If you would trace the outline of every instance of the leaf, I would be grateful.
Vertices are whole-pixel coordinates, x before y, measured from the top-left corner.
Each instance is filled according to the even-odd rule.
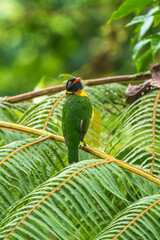
[[[141,192],[135,195],[135,191],[139,187],[139,183],[131,174],[127,173],[114,163],[97,165],[97,163],[103,162],[103,160],[88,160],[69,166],[54,177],[52,177],[45,182],[12,207],[7,214],[6,218],[2,221],[0,231],[1,231],[0,236],[3,237],[15,227],[15,231],[10,235],[19,239],[18,236],[23,236],[23,240],[27,240],[29,235],[34,240],[38,240],[40,235],[52,234],[58,238],[63,239],[92,239],[106,227],[113,222],[113,219],[124,210],[132,203],[136,205],[137,200],[142,197]],[[143,189],[147,188],[145,184],[147,180],[143,179]],[[128,193],[130,190],[130,199],[128,202]],[[128,191],[124,190],[126,183],[127,185]],[[130,213],[129,210],[132,209],[132,204],[130,209],[125,210]],[[21,221],[20,227],[16,224]],[[136,176],[137,180],[142,177]],[[154,197],[150,196],[152,202]],[[137,208],[135,206],[135,212],[137,212]],[[152,189],[153,184],[149,185]],[[59,185],[59,188],[56,192],[56,189]]]
[[[152,9],[145,15],[142,15],[134,17],[126,26],[126,27],[131,26],[138,23],[144,23],[147,19],[151,18],[148,16],[151,16],[152,18],[153,14],[155,14],[158,10],[159,12],[159,7],[156,7]]]
[[[153,111],[156,98],[157,94],[157,90],[149,92],[141,98],[136,101],[125,110],[119,117],[115,123],[114,121],[109,133],[109,138],[106,145],[105,152],[117,158],[141,168],[150,172],[151,169],[153,156],[152,157],[153,147]],[[158,177],[160,174],[160,140],[159,133],[160,115],[160,111],[158,110],[156,111],[155,134],[155,159],[154,172]]]
[[[155,55],[160,48],[160,41],[155,39],[154,38],[151,42],[151,48],[154,55]]]
[[[63,92],[48,97],[38,104],[34,105],[26,112],[25,112],[19,120],[18,123],[22,125],[33,127],[39,129],[43,129],[44,126],[47,118],[51,110],[53,105],[63,94]],[[62,135],[61,122],[62,111],[62,107],[64,103],[65,100],[63,98],[58,105],[50,118],[50,120],[47,126],[47,131],[61,135]]]
[[[149,49],[143,53],[140,58],[137,59],[135,63],[136,65],[137,71],[140,72],[140,69],[141,71],[143,64],[144,66],[145,60],[147,62],[152,60],[152,53],[151,49]]]
[[[46,139],[42,141],[46,136],[27,136],[21,141],[21,132],[18,136],[15,132],[9,133],[8,129],[1,134],[6,141],[13,141],[12,143],[4,145],[0,149],[0,160],[3,161],[0,168],[0,210],[1,214],[0,219],[0,239],[4,239],[12,230],[11,236],[7,237],[19,240],[26,240],[31,239],[35,240],[44,239],[75,239],[79,240],[102,239],[109,239],[119,233],[136,217],[145,210],[158,199],[160,191],[159,186],[142,177],[123,170],[120,166],[113,162],[108,163],[102,159],[92,159],[79,162],[65,167],[67,160],[66,146],[51,139]],[[155,98],[158,105],[157,91],[152,91],[148,93],[140,99],[134,102],[131,106],[127,106],[125,102],[125,85],[119,84],[112,84],[94,87],[84,87],[94,107],[99,110],[97,111],[95,125],[99,122],[99,113],[101,113],[101,127],[100,143],[97,147],[97,153],[100,149],[124,161],[123,166],[125,166],[129,163],[139,167],[143,170],[150,172],[153,155],[153,132],[155,132],[155,153],[154,176],[149,175],[157,181],[160,181],[155,177],[160,175],[160,142],[159,131],[160,121],[160,112],[158,107],[154,114],[155,120],[155,131],[153,131],[153,109],[155,109]],[[159,235],[159,216],[160,206],[157,204],[127,228],[125,232],[121,234],[120,239],[151,239],[158,239]],[[43,101],[30,107],[17,116],[21,125],[29,125],[35,128],[42,129],[53,105],[62,94],[56,94],[53,96],[49,96]],[[61,134],[61,117],[64,98],[57,106],[49,121],[47,130],[55,132],[55,134]],[[88,136],[94,141],[97,129],[92,127],[93,136]],[[155,77],[159,76],[158,69]]]
[[[155,33],[157,34],[152,34],[145,38],[146,39],[151,39],[160,40],[160,32]]]
[[[135,24],[144,22],[148,17],[147,15],[140,15],[142,16],[137,16],[132,19],[126,26],[127,27],[131,26]]]
[[[65,80],[69,80],[70,78],[75,77],[73,75],[69,74],[60,74],[59,77],[61,77]]]
[[[148,80],[141,84],[131,86],[133,85],[129,84],[126,91],[127,98],[126,101],[127,104],[131,104],[151,90],[154,87],[160,88],[160,64],[153,64],[155,65],[151,65],[151,75],[152,79]]]
[[[154,16],[154,26],[155,28],[158,24],[159,26],[160,20],[160,9],[159,9]]]
[[[159,239],[160,222],[158,221],[159,217],[160,202],[156,204],[158,205],[153,206],[150,211],[148,211],[147,210],[148,207],[155,202],[160,198],[160,195],[154,195],[152,196],[143,198],[139,201],[138,201],[133,204],[132,204],[124,210],[119,213],[112,221],[98,236],[93,239],[96,240],[104,240],[116,238],[120,239],[131,239],[135,240],[140,239],[146,239],[146,237],[152,239]],[[146,209],[147,212],[140,216],[140,214],[144,212]],[[121,232],[122,232],[119,236],[117,234]],[[131,222],[134,221],[133,223]],[[126,229],[124,228],[127,227]]]
[[[42,136],[38,138],[29,138],[24,141],[16,141],[4,146],[0,148],[0,179],[0,189],[5,189],[5,191],[1,191],[1,198],[6,200],[1,202],[1,206],[0,210],[1,214],[7,206],[8,207],[7,203],[11,198],[13,202],[17,201],[33,190],[40,184],[47,180],[50,176],[61,170],[65,165],[64,161],[66,153],[66,149],[65,145],[61,146],[53,141],[54,140],[47,139],[44,141],[40,141],[47,136]],[[18,149],[20,151],[14,151]],[[1,165],[1,161],[3,162]]]
[[[13,122],[15,123],[18,119],[31,105],[29,102],[21,103],[22,104],[16,103],[18,104],[12,104],[8,102],[1,102],[0,105],[0,120],[2,121]]]
[[[145,34],[149,29],[151,26],[153,22],[154,18],[155,17],[152,16],[148,17],[140,28],[140,30],[138,38],[140,40]]]
[[[150,42],[150,40],[148,39],[144,39],[146,40],[143,40],[137,43],[134,47],[133,52],[133,56],[132,56],[134,60],[136,59],[140,51],[144,46]]]
[[[126,0],[125,2],[120,5],[119,9],[112,14],[111,18],[110,18],[108,23],[110,23],[114,20],[119,19],[127,15],[136,10],[143,9],[148,5],[154,1],[150,0],[140,0],[142,1],[134,0]]]

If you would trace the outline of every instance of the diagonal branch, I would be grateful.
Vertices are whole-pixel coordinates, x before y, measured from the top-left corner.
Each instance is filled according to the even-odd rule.
[[[114,83],[120,83],[137,81],[141,81],[146,80],[151,78],[151,74],[148,72],[144,73],[137,74],[131,75],[124,75],[118,76],[108,77],[93,79],[87,79],[84,83],[85,86],[92,86],[105,84]],[[0,102],[7,102],[14,103],[23,101],[31,99],[37,97],[50,94],[56,93],[65,90],[65,85],[58,85],[51,87],[42,89],[37,91],[33,91],[10,97],[6,97],[0,100]]]
[[[11,131],[15,131],[23,133],[31,134],[40,136],[43,135],[48,135],[46,136],[50,135],[50,137],[56,141],[60,142],[64,142],[64,138],[61,136],[56,135],[51,133],[44,130],[37,129],[25,126],[24,126],[17,124],[6,122],[0,121],[0,128],[5,129]]]
[[[105,159],[109,159],[111,161],[116,162],[119,166],[128,171],[136,174],[148,180],[153,182],[159,186],[160,186],[160,181],[156,176],[145,171],[141,169],[130,164],[126,163],[111,156],[106,153],[100,151],[100,150],[93,148],[89,146],[80,146],[80,148],[84,151],[89,153],[99,158]],[[65,142],[63,137],[48,132],[44,130],[40,130],[16,124],[5,122],[0,121],[0,128],[1,128],[13,131],[26,132],[24,133],[39,135],[39,136],[44,135],[50,136],[50,138],[56,141],[61,142]]]
[[[114,240],[118,238],[125,230],[139,218],[142,216],[154,206],[160,202],[160,199],[159,199],[156,201],[148,207],[146,208],[148,209],[146,209],[137,216],[127,225],[125,226],[127,227],[125,227],[111,240]]]

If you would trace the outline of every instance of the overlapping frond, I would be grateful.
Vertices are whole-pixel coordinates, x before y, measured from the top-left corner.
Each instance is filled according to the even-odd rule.
[[[159,219],[160,205],[160,193],[159,195],[155,195],[147,197],[142,198],[138,201],[132,204],[128,207],[116,215],[108,226],[99,235],[94,238],[94,240],[107,240],[113,239],[111,240],[120,239],[130,239],[134,240],[141,239],[152,239],[159,240],[159,235],[160,223]]]
[[[28,102],[22,103],[12,104],[8,102],[0,102],[0,119],[1,121],[16,122],[21,115],[32,105]]]
[[[19,120],[18,123],[22,125],[39,129],[43,129],[48,116],[51,110],[53,105],[60,97],[64,93],[58,93],[58,94],[50,96],[46,98],[41,102],[40,103],[35,105],[26,112],[24,114]],[[54,114],[50,117],[49,122],[47,126],[46,130],[53,133],[59,133],[60,135],[62,134],[61,125],[62,108],[64,101],[64,99],[61,99],[63,100],[59,102],[58,107],[57,106],[54,110]]]
[[[10,235],[14,239],[28,239],[29,236],[33,239],[44,239],[44,236],[55,236],[59,239],[91,239],[100,232],[109,224],[116,215],[132,203],[135,202],[143,196],[148,196],[146,180],[141,178],[143,185],[143,191],[139,190],[140,181],[135,181],[135,177],[128,173],[127,173],[114,163],[108,163],[102,160],[88,160],[68,167],[56,176],[51,178],[32,191],[11,209],[6,217],[1,224],[1,239],[7,239]],[[155,195],[159,190],[152,184],[150,184],[150,191]]]
[[[65,145],[61,146],[57,143],[49,139],[49,136],[42,136],[38,138],[30,138],[25,141],[17,141],[4,146],[0,148],[0,194],[1,198],[0,209],[0,213],[2,214],[14,203],[19,199],[23,198],[27,194],[34,189],[40,184],[47,180],[57,172],[61,170],[65,165],[65,161],[68,161],[65,157],[66,151]]]
[[[110,132],[110,138],[108,142],[107,146],[105,150],[108,154],[114,155],[118,158],[138,166],[146,170],[151,171],[152,162],[153,156],[153,147],[155,154],[154,173],[160,174],[160,137],[159,133],[160,129],[160,112],[158,106],[157,108],[155,118],[155,122],[153,122],[153,117],[154,107],[157,91],[155,91],[145,95],[142,99],[138,100],[124,111],[118,119],[114,123]],[[155,132],[153,132],[153,124],[155,124]],[[153,135],[155,135],[154,146],[153,145]],[[159,99],[158,104],[160,103]]]
[[[3,121],[16,123],[21,116],[32,106],[32,104],[28,102],[12,104],[8,102],[1,102],[0,105],[0,120]],[[7,144],[20,139],[22,140],[27,138],[28,137],[24,134],[15,133],[5,130],[0,129],[0,138],[1,142],[0,145],[2,145]]]
[[[94,160],[86,160],[94,157],[89,153],[81,152],[80,160],[85,160],[67,167],[67,150],[65,145],[57,142],[50,138],[49,132],[58,135],[62,135],[61,120],[63,104],[65,100],[63,92],[47,97],[41,102],[37,104],[15,104],[5,103],[8,110],[0,109],[0,113],[6,114],[6,121],[2,115],[3,121],[18,123],[25,126],[30,127],[30,135],[23,133],[0,129],[1,142],[0,153],[0,229],[0,239],[26,240],[31,239],[35,240],[44,239],[78,239],[93,240],[108,239],[149,239],[150,235],[154,239],[159,239],[157,234],[160,230],[159,217],[159,206],[160,193],[159,186],[144,178],[144,170],[142,176],[127,172],[123,162],[123,166],[112,161],[113,156],[133,165],[145,170],[151,171],[152,162],[155,176],[160,173],[160,139],[159,135],[160,117],[159,105],[160,101],[157,96],[156,110],[155,111],[156,90],[144,96],[129,107],[125,103],[125,86],[118,84],[95,87],[85,87],[95,110],[95,115],[87,135],[87,142],[100,150],[105,150],[110,156],[109,161],[100,159]],[[47,129],[46,135],[37,137],[32,129]],[[109,156],[101,152],[105,159]],[[150,176],[159,181],[157,177],[147,174]],[[56,106],[53,112],[52,111],[54,105]],[[153,162],[153,152],[155,161]]]

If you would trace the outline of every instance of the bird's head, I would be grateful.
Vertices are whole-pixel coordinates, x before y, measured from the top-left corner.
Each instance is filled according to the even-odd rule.
[[[81,81],[81,78],[79,77],[74,77],[70,78],[67,82],[66,87],[66,91],[69,93],[73,93],[73,94],[78,91],[82,90],[83,88]]]

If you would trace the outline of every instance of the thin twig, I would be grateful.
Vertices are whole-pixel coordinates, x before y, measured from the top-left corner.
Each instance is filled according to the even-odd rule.
[[[152,173],[153,173],[154,164],[155,160],[155,130],[156,116],[156,111],[158,102],[160,95],[160,88],[158,91],[154,105],[153,114],[153,129],[152,127],[153,131],[153,141],[152,139],[153,145],[152,160],[151,174]]]
[[[56,86],[50,87],[35,91],[33,91],[17,95],[9,97],[5,97],[5,98],[0,100],[0,102],[6,102],[15,103],[24,101],[37,97],[45,95],[48,95],[53,93],[57,93],[62,91],[65,90],[65,85],[58,85]]]
[[[151,75],[148,71],[147,73],[143,73],[131,75],[125,75],[109,77],[93,79],[89,79],[85,80],[84,85],[87,86],[92,86],[105,84],[114,83],[121,83],[137,81],[141,81],[146,80],[151,78]],[[14,103],[23,101],[31,99],[37,97],[45,95],[47,95],[63,91],[64,89],[65,91],[65,85],[56,85],[58,86],[48,87],[50,88],[45,88],[41,90],[34,91],[25,93],[19,95],[8,97],[6,97],[0,100],[0,102],[7,102]]]

